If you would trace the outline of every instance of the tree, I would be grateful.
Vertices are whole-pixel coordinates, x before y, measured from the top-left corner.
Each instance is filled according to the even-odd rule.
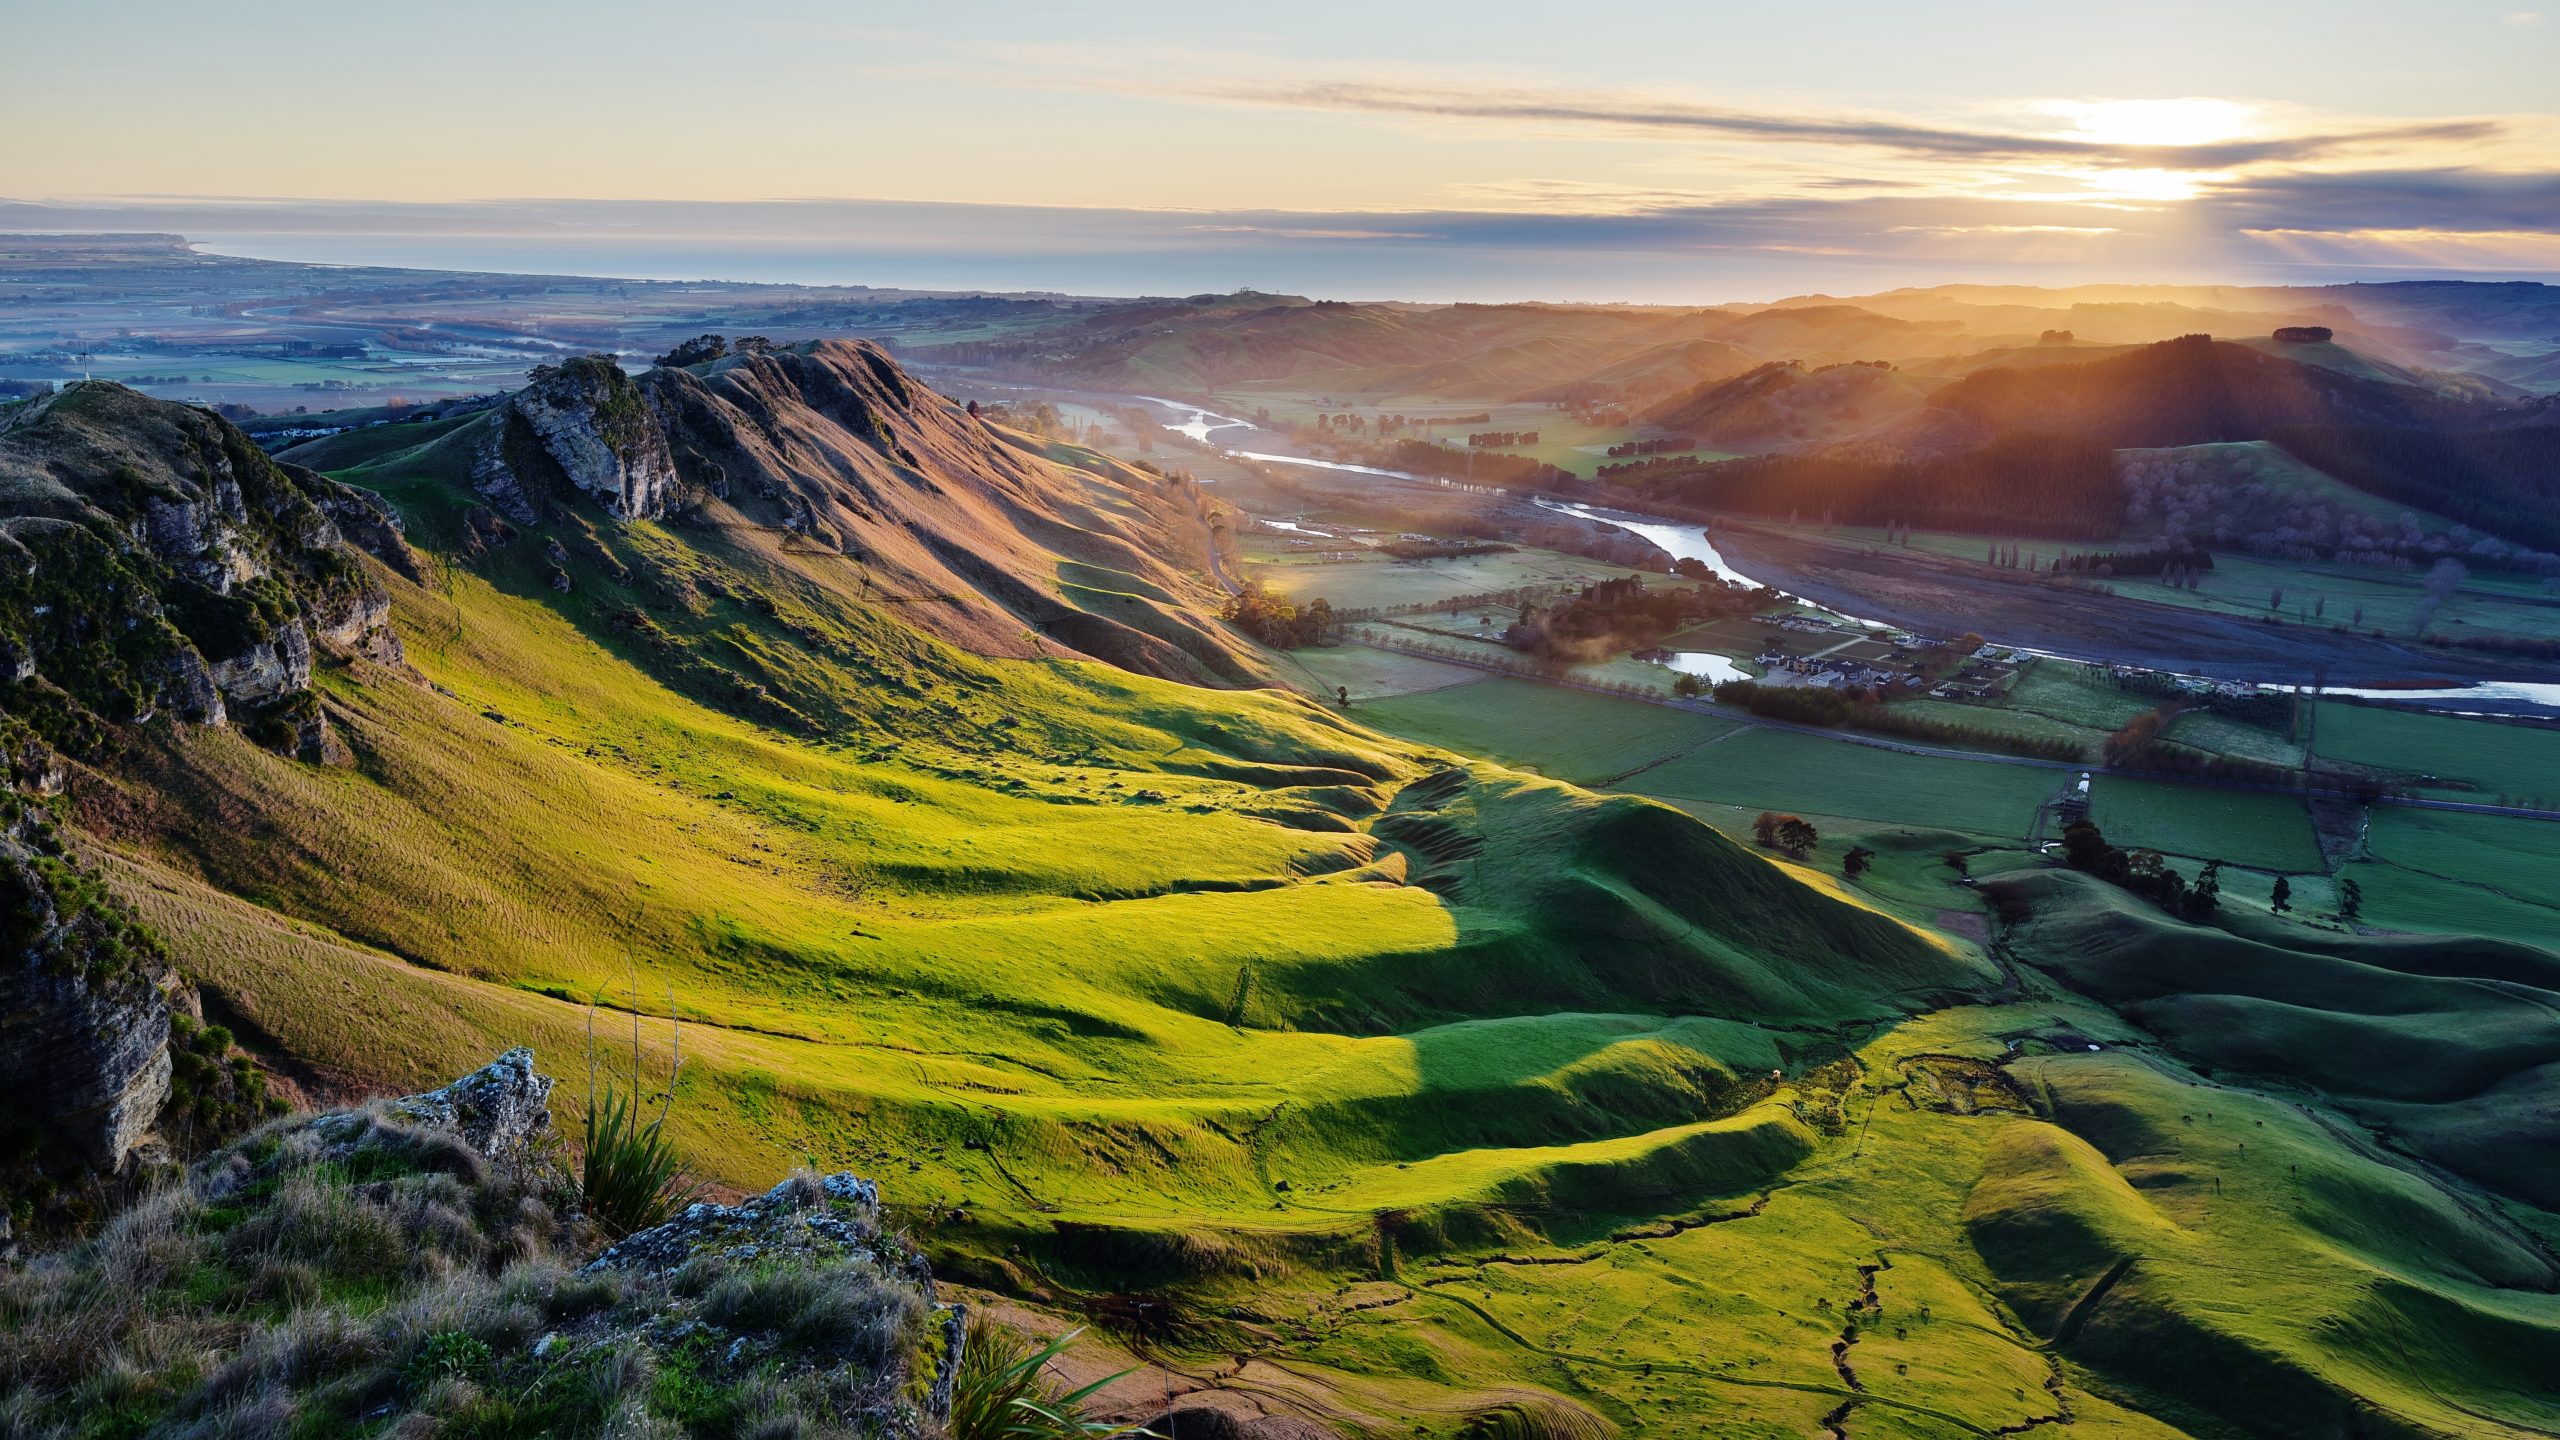
[[[2289,910],[2292,888],[2288,877],[2278,876],[2274,884],[2271,896],[2271,909],[2277,913],[2283,913]]]
[[[1694,698],[1703,693],[1705,687],[1702,681],[1694,674],[1682,673],[1675,678],[1671,687],[1675,694],[1684,698]]]
[[[2083,820],[2070,823],[2063,831],[2062,844],[2065,863],[2073,869],[2104,874],[2121,854],[2106,841],[2102,831],[2095,823]]]
[[[2352,878],[2341,878],[2338,883],[2338,917],[2342,922],[2354,924],[2360,917],[2362,899],[2360,885]]]
[[[1844,875],[1854,879],[1864,874],[1869,867],[1873,854],[1872,850],[1862,846],[1854,846],[1842,856],[1842,870]]]
[[[966,412],[971,419],[979,419],[983,411],[979,401],[972,399],[966,404]]]
[[[669,351],[657,357],[655,364],[660,366],[679,367],[720,359],[730,351],[724,336],[708,333],[678,343]]]
[[[1777,827],[1781,817],[1774,812],[1763,811],[1754,819],[1754,835],[1756,843],[1765,848],[1775,848],[1777,844]]]
[[[2202,916],[2217,910],[2219,899],[2219,875],[2223,864],[2219,859],[2206,862],[2187,894],[2187,907],[2191,914]]]
[[[1800,857],[1820,843],[1817,828],[1800,816],[1786,815],[1780,818],[1776,832],[1780,847]]]

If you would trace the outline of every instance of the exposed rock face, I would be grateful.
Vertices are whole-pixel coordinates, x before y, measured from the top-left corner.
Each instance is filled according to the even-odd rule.
[[[387,663],[400,659],[383,589],[365,569],[350,535],[392,567],[417,573],[396,519],[377,497],[271,459],[219,417],[103,383],[87,382],[0,413],[0,630],[11,646],[0,687],[34,687],[108,722],[136,722],[167,714],[195,723],[223,724],[238,711],[265,716],[308,692],[316,644]],[[304,753],[331,747],[315,706],[261,728],[296,740]],[[13,708],[54,716],[67,707],[45,704]]]
[[[165,992],[175,979],[156,941],[72,876],[49,831],[22,810],[0,834],[0,1033],[0,1094],[7,1095],[7,1121],[66,1151],[76,1165],[111,1175],[124,1171],[148,1142],[171,1087],[170,1008]]]
[[[389,1112],[406,1122],[450,1131],[487,1159],[504,1159],[521,1155],[550,1128],[549,1100],[555,1081],[534,1071],[534,1051],[520,1047],[505,1052],[492,1063],[440,1089],[389,1102]]]
[[[607,1249],[587,1266],[591,1270],[623,1268],[662,1272],[674,1270],[699,1254],[713,1253],[743,1259],[814,1252],[884,1261],[903,1271],[922,1272],[922,1258],[881,1234],[879,1227],[879,1197],[876,1185],[844,1171],[817,1178],[796,1175],[764,1194],[734,1205],[695,1203],[663,1225],[631,1235]]]
[[[791,537],[790,554],[813,557],[812,577],[866,598],[931,596],[902,617],[978,653],[1029,658],[1073,651],[1144,673],[1189,681],[1261,683],[1259,664],[1201,615],[1220,598],[1168,556],[1203,553],[1208,533],[1194,495],[1171,481],[1133,471],[1085,474],[1033,454],[909,377],[882,349],[866,342],[825,341],[792,348],[755,347],[689,367],[658,366],[633,380],[602,355],[547,369],[484,424],[470,451],[471,485],[493,511],[520,525],[535,525],[590,497],[621,521],[683,517],[721,502],[741,513],[713,522]],[[574,583],[560,552],[550,550],[556,589]]]
[[[535,524],[544,516],[540,493],[552,479],[595,498],[622,519],[656,518],[668,513],[681,489],[664,431],[638,386],[607,356],[587,356],[556,367],[539,367],[530,383],[512,397],[473,461],[473,485],[496,509],[517,523]]]

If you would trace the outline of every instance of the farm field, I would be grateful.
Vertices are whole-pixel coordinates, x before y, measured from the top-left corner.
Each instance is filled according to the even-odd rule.
[[[2168,739],[2203,750],[2286,766],[2299,766],[2304,760],[2303,746],[2282,732],[2197,710],[2180,713],[2167,732]]]
[[[2083,578],[2081,582],[2124,597],[2255,620],[2277,615],[2286,623],[2373,630],[2404,639],[2413,633],[2426,582],[2425,565],[2406,572],[2310,561],[2277,560],[2216,548],[2213,567],[2192,590],[2162,585],[2155,577]],[[2535,576],[2481,570],[2470,575],[2438,612],[2429,634],[2456,635],[2472,630],[2548,638],[2560,637],[2560,599]],[[1905,548],[1958,560],[1983,561],[1994,546],[2015,546],[2027,562],[2118,546],[2135,549],[2148,542],[2138,537],[2101,541],[1916,531]],[[1754,518],[1749,527],[1882,551],[1889,548],[1883,529],[1852,526],[1788,526]],[[2331,490],[2398,515],[2399,509],[2317,476]],[[2423,527],[2441,531],[2447,523],[2430,518]]]
[[[2094,757],[2107,732],[2092,727],[2070,724],[2034,711],[2009,707],[1941,700],[1924,696],[1892,703],[1892,713],[2032,738],[2066,740],[2083,746],[2084,757]]]
[[[2112,592],[2160,603],[2256,619],[2279,613],[2286,622],[2380,631],[2399,638],[2414,634],[2418,612],[2425,595],[2425,571],[2404,573],[2304,562],[2287,562],[2217,551],[2214,566],[2195,590],[2176,589],[2145,579],[2094,581]],[[2467,580],[2439,610],[2429,634],[2458,635],[2466,629],[2546,638],[2560,637],[2560,601],[2507,584]]]
[[[1529,586],[1580,586],[1627,575],[1627,569],[1551,551],[1515,550],[1503,553],[1425,560],[1400,560],[1388,556],[1336,562],[1300,561],[1247,567],[1249,575],[1279,593],[1298,599],[1325,598],[1338,610],[1434,605],[1459,597],[1492,593]],[[1678,583],[1655,575],[1648,583]]]
[[[1732,733],[1740,722],[1638,701],[1617,699],[1528,680],[1495,678],[1357,707],[1356,720],[1397,735],[1488,758],[1579,784],[1597,784]]]
[[[2319,871],[2325,869],[2305,803],[2300,797],[2103,775],[2093,781],[2093,817],[2112,844],[2153,849],[2172,856],[2221,860],[2229,865],[2288,872]]]
[[[2029,665],[2004,698],[2002,708],[2042,715],[2065,724],[2110,733],[2135,717],[2157,707],[2159,700],[2117,689],[2104,672],[2092,667],[2050,658],[2039,658]]]
[[[2560,892],[2550,888],[2560,871],[2552,837],[2527,827],[2556,828],[2549,822],[2399,809],[2377,811],[2366,854],[2342,872],[2360,886],[2363,899],[2360,923],[2380,929],[2444,935],[2487,935],[2560,951]]]
[[[1835,815],[1903,826],[1928,826],[1994,838],[2024,837],[2040,805],[2062,786],[2067,771],[1912,755],[1791,732],[1753,728],[1715,745],[1659,766],[1628,782],[1624,788],[1665,799]]]
[[[1411,616],[1397,622],[1372,622],[1349,626],[1348,635],[1386,645],[1431,647],[1447,657],[1500,669],[1521,667],[1528,656],[1500,643],[1498,637],[1514,616],[1501,606],[1487,610],[1469,609],[1452,618],[1444,614]],[[1570,664],[1565,672],[1579,683],[1612,687],[1630,686],[1639,691],[1668,698],[1677,675],[1667,667],[1621,654],[1605,660]]]
[[[2560,805],[2560,730],[2412,711],[2386,706],[2323,702],[2318,712],[2318,749],[2323,756],[2404,774],[2430,776],[2447,783],[2429,788],[2466,791],[2465,797],[2548,809]]]
[[[1342,644],[1283,652],[1287,662],[1302,672],[1326,697],[1343,688],[1357,702],[1485,682],[1484,671],[1357,644]]]

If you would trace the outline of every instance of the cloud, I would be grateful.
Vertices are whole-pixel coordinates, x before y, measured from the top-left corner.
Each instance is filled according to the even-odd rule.
[[[1255,105],[1491,122],[1574,126],[1634,133],[1713,136],[1856,147],[1946,160],[2108,162],[2162,169],[2209,171],[2280,162],[2301,162],[2372,148],[2485,141],[2503,136],[2507,126],[2498,119],[2459,119],[2189,144],[2156,144],[1927,125],[1865,116],[1777,113],[1710,106],[1670,97],[1625,93],[1413,86],[1349,81],[1320,81],[1285,85],[1234,85],[1194,91],[1201,97]]]
[[[2281,174],[2234,180],[2209,187],[2200,202],[2229,220],[2237,230],[2503,232],[2560,233],[2560,172],[2498,172],[2464,169]]]
[[[1191,224],[1180,227],[1188,233],[1260,235],[1289,239],[1344,240],[1422,240],[1434,238],[1429,232],[1346,228],[1279,227],[1247,224]]]
[[[2530,28],[2541,24],[2544,17],[2538,11],[2520,10],[2505,14],[2501,23],[2512,28]]]
[[[1933,224],[1929,225],[1905,225],[1889,227],[1886,233],[1893,234],[1980,235],[2066,235],[2095,236],[2121,233],[2119,228],[2051,224],[2029,225],[1989,224]]]

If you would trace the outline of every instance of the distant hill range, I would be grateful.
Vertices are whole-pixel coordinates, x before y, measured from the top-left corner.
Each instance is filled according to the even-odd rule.
[[[2560,286],[2429,283],[2301,288],[2098,286],[2067,288],[1948,286],[1852,298],[1808,296],[1761,305],[1674,307],[1357,303],[1243,292],[1107,305],[982,341],[914,343],[904,351],[917,363],[985,368],[1105,389],[1207,392],[1249,386],[1388,402],[1601,398],[1642,405],[1779,360],[1818,366],[1873,360],[1938,375],[2072,347],[2143,345],[2194,333],[2273,345],[2276,331],[2327,330],[2349,368],[2376,366],[2425,386],[2470,382],[2512,394],[2560,388]]]
[[[2088,286],[2065,290],[1961,286],[1714,308],[1357,304],[1244,293],[1115,306],[992,341],[915,348],[916,360],[1093,389],[1352,406],[1545,404],[1622,412],[1666,442],[1744,457],[1646,469],[1634,498],[1687,508],[2117,538],[2136,517],[2114,452],[2266,442],[2350,490],[2422,513],[2433,531],[2459,524],[2537,551],[2560,550],[2560,442],[2560,286],[2433,282],[2300,288]],[[2240,496],[2182,506],[2231,517]]]

